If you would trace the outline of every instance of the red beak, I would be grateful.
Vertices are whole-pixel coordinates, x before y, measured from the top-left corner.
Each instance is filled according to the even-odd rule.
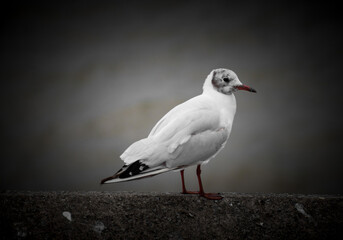
[[[241,85],[234,87],[239,90],[243,90],[256,93],[256,90],[248,86],[244,85]]]

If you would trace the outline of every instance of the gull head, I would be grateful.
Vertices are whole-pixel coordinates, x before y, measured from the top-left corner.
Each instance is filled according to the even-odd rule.
[[[208,89],[213,89],[217,91],[226,95],[232,94],[234,92],[238,90],[244,90],[257,93],[256,92],[253,88],[252,88],[242,84],[235,73],[232,70],[220,68],[214,70],[210,73],[205,81],[204,87],[204,91]]]

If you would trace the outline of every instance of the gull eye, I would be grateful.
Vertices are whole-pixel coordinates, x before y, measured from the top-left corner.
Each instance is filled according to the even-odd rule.
[[[229,78],[225,77],[224,79],[223,77],[223,82],[224,80],[227,84],[229,82]]]

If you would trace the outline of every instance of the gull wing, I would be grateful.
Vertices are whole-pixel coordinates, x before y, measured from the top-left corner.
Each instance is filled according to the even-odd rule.
[[[127,165],[139,160],[150,167],[155,167],[160,165],[164,165],[168,168],[190,165],[207,160],[216,154],[226,142],[229,132],[225,126],[221,126],[220,111],[213,107],[207,99],[204,99],[201,95],[175,107],[160,120],[152,130],[148,137],[132,144],[120,157]]]

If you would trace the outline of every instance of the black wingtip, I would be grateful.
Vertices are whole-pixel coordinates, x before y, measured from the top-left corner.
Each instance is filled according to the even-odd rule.
[[[101,185],[106,183],[108,181],[119,178],[120,179],[130,178],[131,177],[139,174],[143,171],[149,168],[147,165],[143,163],[139,160],[136,161],[132,163],[133,164],[127,165],[125,164],[117,173],[112,176],[105,178],[100,182]]]
[[[128,166],[123,172],[118,175],[118,177],[122,179],[124,178],[128,178],[136,175],[149,168],[146,164],[143,163],[139,160],[136,161]]]
[[[126,163],[122,168],[121,168],[112,176],[105,178],[102,180],[101,180],[100,184],[105,184],[106,182],[107,181],[117,178],[127,167]]]
[[[100,184],[103,185],[101,184],[106,184],[104,183],[115,178],[114,176],[110,176],[110,177],[105,178],[101,180]]]

